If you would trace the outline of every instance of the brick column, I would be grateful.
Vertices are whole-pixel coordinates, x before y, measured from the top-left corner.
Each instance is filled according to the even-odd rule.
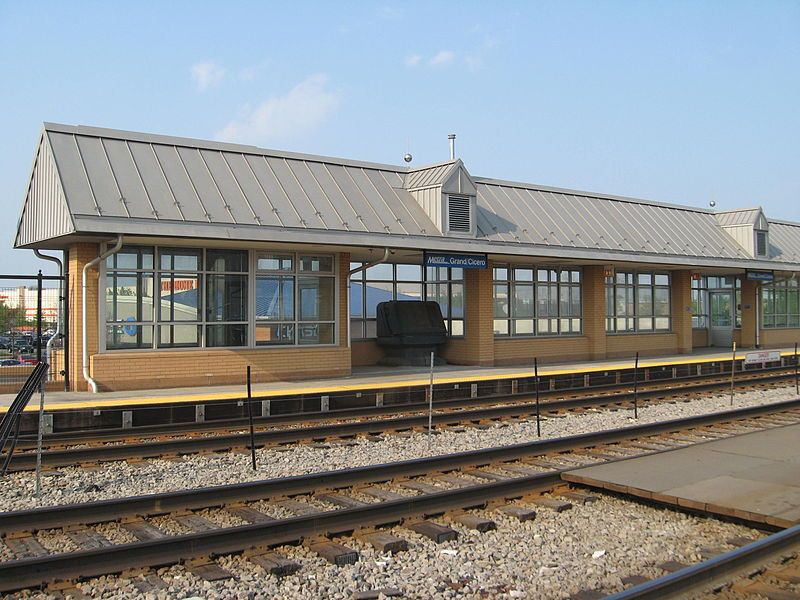
[[[465,330],[463,338],[450,340],[446,345],[443,353],[446,359],[455,364],[490,366],[494,364],[493,302],[492,283],[492,270],[490,264],[488,269],[465,269]]]
[[[82,369],[82,274],[84,265],[99,255],[99,248],[98,244],[80,243],[70,247],[68,253],[69,274],[68,281],[69,307],[69,321],[68,325],[70,360],[68,366],[71,390],[88,391],[88,385],[83,378]],[[99,272],[96,266],[88,272],[87,282],[88,286],[87,293],[87,348],[89,356],[97,353],[99,349],[98,314],[98,290]]]
[[[582,282],[582,288],[583,332],[588,341],[588,351],[590,360],[606,359],[606,334],[605,325],[606,311],[604,267],[597,265],[583,267]]]
[[[672,329],[676,336],[677,353],[691,353],[693,348],[692,333],[691,275],[691,271],[685,270],[671,272],[671,298],[672,320]]]
[[[756,341],[756,327],[761,325],[757,323],[756,314],[756,303],[758,290],[758,286],[757,282],[742,279],[742,286],[741,302],[742,310],[741,346],[747,348],[755,347]]]

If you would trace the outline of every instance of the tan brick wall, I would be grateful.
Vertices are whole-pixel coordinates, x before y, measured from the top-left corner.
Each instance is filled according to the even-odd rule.
[[[375,340],[362,340],[358,341],[353,341],[351,346],[352,354],[351,359],[353,367],[360,366],[366,366],[375,365],[384,356],[384,352]]]
[[[604,266],[584,266],[582,277],[582,290],[583,332],[587,341],[587,359],[596,360],[605,358],[607,349],[605,325],[606,311]]]
[[[671,272],[671,296],[672,330],[677,337],[677,353],[691,353],[693,346],[692,317],[691,290],[691,271],[685,270],[680,270]]]
[[[91,356],[91,372],[101,390],[106,391],[245,383],[246,366],[251,364],[253,381],[258,382],[338,376],[350,374],[350,354],[346,346],[319,348],[206,349],[122,352],[112,352]]]
[[[643,356],[650,355],[661,355],[678,353],[677,335],[673,333],[652,333],[648,334],[620,334],[607,336],[607,358],[633,357],[637,351]]]
[[[780,329],[771,329],[767,328],[762,330],[762,347],[768,348],[785,347],[793,347],[795,343],[800,342],[800,329],[796,328]]]
[[[487,269],[465,269],[465,334],[463,338],[455,338],[448,341],[443,350],[443,355],[450,363],[455,364],[483,366],[491,366],[494,362],[493,305],[492,282],[492,267],[490,263]]]
[[[545,337],[495,339],[495,359],[494,364],[498,366],[509,365],[532,365],[535,356],[540,363],[586,360],[590,359],[590,340],[585,336],[565,336],[549,338]]]
[[[742,324],[740,336],[739,345],[743,347],[755,347],[756,341],[756,298],[757,286],[756,282],[749,281],[745,278],[742,282],[742,292],[741,297],[742,311]]]
[[[83,378],[82,369],[82,271],[85,264],[98,256],[99,252],[99,245],[95,244],[82,243],[71,246],[68,251],[69,337],[70,360],[68,368],[69,372],[71,390],[88,391],[88,385]],[[98,289],[99,273],[96,266],[87,273],[87,347],[90,355],[97,353],[98,349]]]
[[[97,290],[99,274],[96,268],[90,271],[88,296],[89,300],[88,329],[89,337],[90,373],[102,391],[244,383],[247,364],[251,365],[253,381],[258,382],[348,375],[351,371],[350,352],[347,346],[347,295],[346,273],[349,268],[349,253],[339,254],[338,314],[339,324],[339,344],[334,347],[310,347],[239,349],[202,349],[143,351],[120,351],[98,354],[98,339]],[[74,389],[88,390],[81,371],[81,350],[80,281],[83,264],[97,256],[99,248],[95,245],[81,244],[70,249],[70,292],[71,372]]]
[[[692,334],[692,342],[693,348],[700,348],[709,346],[709,337],[707,329],[693,329]]]

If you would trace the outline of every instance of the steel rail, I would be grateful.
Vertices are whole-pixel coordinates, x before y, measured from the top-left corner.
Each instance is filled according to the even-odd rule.
[[[414,516],[439,514],[454,508],[482,507],[490,500],[514,498],[538,490],[549,489],[561,482],[560,471],[521,477],[436,493],[377,503],[358,508],[334,510],[259,524],[232,527],[138,543],[132,543],[92,550],[0,563],[0,591],[5,592],[36,586],[54,580],[92,577],[135,568],[169,564],[196,557],[240,552],[255,547],[272,546],[293,542],[312,536],[348,533],[360,528],[397,523]]]
[[[69,449],[47,450],[41,454],[41,465],[48,467],[61,467],[84,463],[120,460],[132,458],[155,458],[159,456],[221,451],[249,445],[250,439],[247,433],[160,440],[130,444],[106,445]],[[428,415],[421,414],[381,419],[319,425],[309,427],[259,431],[254,434],[257,447],[273,444],[288,444],[307,439],[319,439],[354,436],[358,434],[405,430],[428,425]],[[507,405],[434,414],[432,420],[433,424],[442,425],[528,415],[535,411],[535,403],[516,403]],[[566,410],[622,403],[628,400],[614,396],[601,396],[594,398],[581,398],[550,402],[544,405],[545,411]],[[9,471],[21,471],[34,469],[37,457],[31,452],[15,455],[9,466]],[[645,398],[664,395],[664,390],[652,390]],[[696,391],[720,385],[708,383],[692,388]]]
[[[185,434],[246,428],[249,420],[242,418],[211,420],[198,423],[194,421],[168,424],[138,426],[130,428],[94,428],[48,434],[43,438],[47,445],[64,445],[117,440],[139,436],[145,437],[169,434]],[[384,405],[309,412],[297,412],[254,418],[254,423],[260,426],[266,426],[390,415],[428,410],[428,402],[411,402]],[[650,398],[666,392],[686,392],[703,391],[729,384],[730,378],[724,374],[714,374],[671,379],[654,380],[640,383],[639,398]],[[567,399],[579,399],[591,402],[609,399],[615,402],[626,402],[635,395],[630,390],[613,392],[630,386],[614,383],[588,387],[551,390],[542,390],[539,395],[544,398],[607,390],[605,394],[600,393]],[[465,398],[434,400],[434,408],[439,409],[475,407],[502,402],[517,402],[531,397],[532,391],[488,395],[477,398]],[[736,380],[742,385],[775,382],[794,378],[793,367],[771,367],[763,370],[736,373]],[[18,448],[33,448],[33,438],[32,434],[22,434]],[[724,380],[708,381],[724,375]],[[229,402],[244,402],[246,397]],[[69,408],[59,412],[69,412]]]
[[[428,473],[516,460],[526,457],[616,442],[661,433],[689,429],[723,422],[800,409],[800,398],[792,400],[713,413],[672,420],[509,445],[361,467],[227,485],[191,489],[147,495],[0,513],[0,534],[109,521],[132,515],[142,516],[164,514],[176,511],[214,507],[232,503],[259,500],[271,497],[302,494],[322,489],[342,488],[360,484],[381,482],[400,477],[420,476]]]
[[[689,593],[702,591],[726,582],[743,572],[756,568],[779,558],[788,551],[800,547],[800,524],[789,528],[734,550],[659,578],[644,583],[624,591],[608,596],[606,600],[661,600],[669,598],[686,598]]]

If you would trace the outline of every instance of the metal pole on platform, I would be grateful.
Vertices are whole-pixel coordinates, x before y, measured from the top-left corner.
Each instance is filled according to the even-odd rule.
[[[37,498],[41,497],[42,488],[41,483],[41,461],[43,440],[44,418],[45,386],[46,377],[44,377],[39,385],[39,392],[40,396],[37,440],[35,484],[35,494]]]
[[[430,379],[428,395],[429,404],[428,427],[428,449],[430,452],[431,446],[432,424],[433,400],[434,365],[434,353],[433,350],[430,354]]]
[[[538,371],[538,358],[534,357],[535,390],[536,416],[537,433],[537,437],[541,437],[540,422],[540,394],[539,385],[540,383]]]
[[[736,350],[736,343],[734,340],[733,345],[732,357],[731,368],[731,374],[730,397],[730,406],[733,406],[734,400],[734,378],[735,372]]]
[[[794,354],[795,372],[796,394],[800,395],[800,380],[798,366],[798,344],[799,343],[795,342]]]
[[[41,363],[42,359],[42,292],[43,280],[42,271],[39,269],[37,279],[37,363]]]
[[[638,419],[638,376],[639,356],[639,352],[637,352],[635,357],[634,376],[634,413],[635,419]]]
[[[255,472],[256,468],[256,457],[254,435],[254,429],[252,409],[251,373],[251,366],[247,365],[247,408],[249,424],[250,441],[252,468]]]

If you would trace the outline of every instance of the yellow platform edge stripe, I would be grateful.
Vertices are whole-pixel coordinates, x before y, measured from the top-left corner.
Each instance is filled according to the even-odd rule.
[[[244,385],[241,392],[208,393],[140,398],[98,399],[93,401],[59,402],[46,405],[47,411],[88,408],[98,409],[119,406],[142,406],[175,403],[194,403],[218,400],[242,399],[246,393]],[[381,383],[366,383],[334,385],[324,387],[292,388],[274,390],[252,391],[253,399],[265,399],[286,396],[316,394],[339,392],[390,389],[429,385],[429,378]],[[495,381],[533,377],[532,366],[529,370],[510,373],[463,376],[438,377],[434,374],[434,385],[462,383],[471,383],[479,381]],[[621,362],[588,367],[568,369],[555,369],[539,368],[539,377],[575,374],[592,373],[634,368],[634,362]],[[655,359],[640,360],[638,368],[651,368],[655,367],[727,361],[721,354],[714,357],[690,360],[659,361]],[[35,399],[25,408],[25,412],[38,411],[38,404]],[[781,356],[794,356],[794,351],[782,351]],[[7,412],[8,406],[1,406],[0,413]],[[745,353],[737,353],[737,360],[743,358]]]

